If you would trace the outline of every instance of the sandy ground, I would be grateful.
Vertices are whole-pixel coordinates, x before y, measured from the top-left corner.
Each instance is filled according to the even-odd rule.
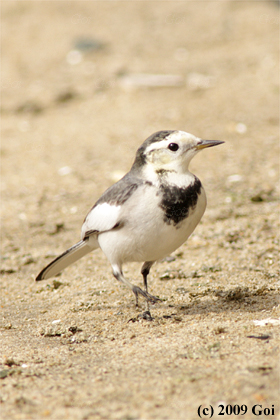
[[[104,419],[130,420],[143,419],[196,419],[198,407],[213,407],[215,418],[276,419],[279,414],[279,333],[279,162],[278,117],[279,113],[278,52],[279,7],[277,2],[253,1],[164,2],[2,1],[2,143],[1,160],[2,164],[1,357],[1,419],[69,420]],[[151,133],[162,129],[182,129],[203,138],[225,140],[225,145],[204,151],[192,161],[191,170],[202,180],[208,195],[208,207],[203,219],[190,239],[168,259],[160,262],[153,268],[150,277],[150,291],[164,300],[152,307],[153,321],[140,320],[131,292],[117,283],[102,252],[97,251],[67,269],[60,277],[35,284],[35,275],[54,257],[79,240],[80,228],[84,217],[101,193],[130,168],[136,149]],[[125,266],[125,274],[137,284],[142,284],[139,263]],[[167,80],[144,78],[151,74],[176,76]]]

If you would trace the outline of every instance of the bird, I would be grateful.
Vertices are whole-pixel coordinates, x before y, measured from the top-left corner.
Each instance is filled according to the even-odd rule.
[[[149,303],[154,304],[162,299],[152,295],[148,291],[148,276],[152,265],[168,256],[183,244],[189,238],[204,214],[206,207],[206,194],[201,182],[198,177],[189,171],[189,164],[193,157],[202,149],[222,144],[225,141],[215,140],[204,140],[184,131],[176,130],[161,130],[148,137],[138,149],[130,171],[121,179],[106,190],[96,202],[88,213],[84,220],[81,231],[81,240],[61,254],[45,267],[36,277],[36,282],[56,276],[67,267],[97,248],[101,248],[111,265],[113,274],[116,279],[127,286],[134,293],[138,307],[138,296],[142,295],[146,302],[146,315],[150,316]],[[129,262],[138,262],[142,263],[141,273],[143,278],[144,290],[130,282],[124,275],[122,269],[122,265]]]

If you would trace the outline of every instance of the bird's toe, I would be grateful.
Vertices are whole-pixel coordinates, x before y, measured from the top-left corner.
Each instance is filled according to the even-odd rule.
[[[150,311],[146,310],[148,311],[144,311],[141,315],[140,313],[137,317],[139,319],[143,319],[149,321],[155,320],[154,319],[151,315]]]
[[[138,302],[138,295],[140,294],[150,302],[154,304],[155,303],[159,301],[161,301],[161,299],[152,295],[147,292],[143,291],[140,287],[136,286],[133,286],[132,290],[136,297],[136,302]]]

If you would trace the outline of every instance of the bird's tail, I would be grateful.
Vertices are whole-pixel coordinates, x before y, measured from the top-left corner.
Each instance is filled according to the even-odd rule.
[[[86,240],[82,240],[67,250],[59,256],[49,264],[40,272],[36,278],[36,281],[47,279],[56,275],[71,264],[75,262],[90,252],[95,248],[89,245],[89,239],[84,239]]]

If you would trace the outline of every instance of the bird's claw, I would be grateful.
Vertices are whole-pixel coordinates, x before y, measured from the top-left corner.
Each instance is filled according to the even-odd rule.
[[[141,319],[148,321],[153,321],[154,319],[151,315],[150,311],[148,310],[140,314],[136,317],[129,319],[128,322],[133,322],[133,323],[140,320]]]
[[[150,302],[153,304],[154,304],[158,301],[161,301],[161,299],[152,295],[147,292],[143,291],[140,287],[136,286],[133,286],[132,290],[136,297],[136,304],[138,307],[138,294],[140,294]]]
[[[140,314],[136,317],[139,319],[143,319],[149,321],[155,320],[154,319],[151,315],[150,311],[148,310],[146,311],[145,311],[141,314]]]

